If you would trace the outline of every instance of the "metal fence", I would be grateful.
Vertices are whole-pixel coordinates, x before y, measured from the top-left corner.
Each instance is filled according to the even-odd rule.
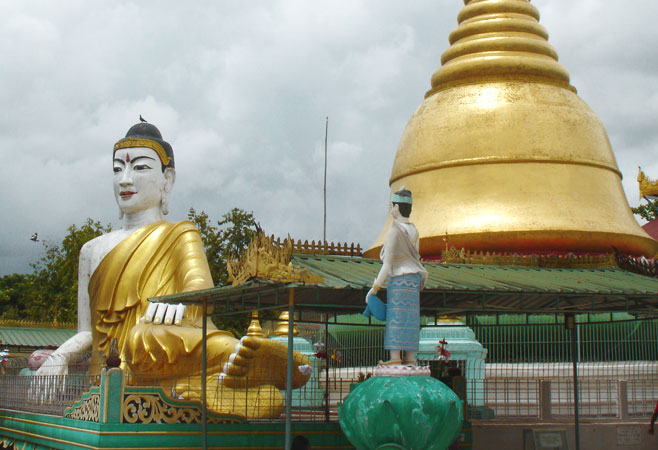
[[[574,412],[571,337],[560,316],[472,316],[464,320],[488,353],[484,364],[472,368],[468,359],[456,359],[452,364],[466,376],[467,398],[472,399],[471,416],[472,420],[518,418],[539,419],[572,417]],[[609,418],[645,417],[650,415],[658,398],[658,319],[637,319],[626,316],[583,315],[577,317],[579,392],[579,412],[582,417]],[[301,332],[295,339],[295,348],[309,357],[313,371],[308,382],[292,393],[292,419],[299,421],[337,421],[337,406],[349,393],[351,385],[371,375],[378,362],[388,358],[383,348],[384,328],[381,324],[360,323],[354,318],[349,321],[298,323]],[[0,376],[0,407],[60,415],[99,379],[82,374],[39,380],[14,371]],[[188,365],[183,368],[151,374],[127,373],[126,381],[130,385],[159,386],[173,399],[201,399],[200,366]],[[272,386],[272,374],[281,372],[280,360],[264,360],[247,384],[229,403],[247,397],[261,386]],[[208,392],[210,408],[221,413],[222,406],[216,402],[222,388],[217,382],[219,367],[209,367]],[[285,401],[280,386],[270,394],[278,401]],[[261,419],[271,421],[286,420],[282,415]],[[429,364],[431,360],[424,359],[421,364]]]
[[[467,377],[467,398],[479,400],[471,407],[472,419],[542,418],[571,418],[574,413],[573,369],[571,347],[571,332],[565,328],[564,317],[557,315],[505,315],[501,316],[471,316],[462,321],[473,330],[475,337],[488,352],[485,364],[469,368],[470,361],[456,360],[451,363]],[[576,316],[579,404],[580,417],[597,418],[644,417],[650,416],[658,399],[658,319],[638,319],[625,313],[610,314],[585,314]],[[349,385],[372,371],[378,360],[387,359],[382,348],[384,328],[363,325],[329,324],[327,354],[339,356],[330,362],[329,378],[330,410],[349,392]],[[547,382],[544,387],[549,389],[542,400],[542,382]],[[620,410],[620,403],[624,404],[625,411]],[[425,360],[418,363],[425,365],[430,361]],[[620,390],[620,383],[625,383],[625,388]]]
[[[540,417],[540,381],[550,381],[550,410],[553,417],[572,417],[574,413],[573,386],[573,370],[570,331],[566,329],[563,315],[515,315],[511,316],[472,316],[467,320],[477,339],[488,351],[483,388],[484,406],[491,409],[494,417]],[[582,417],[599,418],[620,417],[624,412],[618,408],[623,400],[631,416],[646,416],[651,414],[658,398],[658,319],[637,319],[625,313],[612,314],[585,314],[576,316],[576,359],[578,363],[579,412]],[[620,393],[619,382],[627,382],[628,389]],[[472,384],[469,389],[477,389]]]
[[[86,373],[70,373],[66,375],[34,376],[29,372],[20,373],[21,368],[17,370],[8,369],[0,378],[0,408],[12,410],[34,412],[62,416],[66,409],[70,407],[81,398],[82,394],[89,391],[91,386],[97,386],[100,382],[100,376],[91,376]]]

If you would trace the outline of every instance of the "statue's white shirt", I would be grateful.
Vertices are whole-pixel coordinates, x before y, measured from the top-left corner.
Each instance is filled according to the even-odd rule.
[[[400,217],[394,219],[389,230],[383,247],[381,251],[380,257],[384,264],[375,282],[378,286],[382,286],[388,276],[399,276],[414,273],[420,273],[423,277],[423,287],[428,274],[419,260],[419,234],[415,226],[406,217]]]

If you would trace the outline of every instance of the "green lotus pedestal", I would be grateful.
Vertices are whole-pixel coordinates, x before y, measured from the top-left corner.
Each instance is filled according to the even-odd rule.
[[[376,376],[358,384],[338,407],[340,426],[348,439],[358,450],[377,450],[394,449],[417,450],[445,450],[459,435],[463,419],[463,408],[460,400],[455,393],[442,382],[430,377],[422,376],[392,377],[386,376]]]

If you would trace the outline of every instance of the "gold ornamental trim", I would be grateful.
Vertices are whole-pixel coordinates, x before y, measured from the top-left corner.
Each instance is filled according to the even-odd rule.
[[[83,397],[78,405],[74,406],[74,408],[65,412],[64,417],[79,420],[93,422],[99,422],[100,416],[100,393],[92,393],[87,397]]]
[[[134,393],[130,394],[125,394],[122,407],[123,415],[122,413],[121,423],[135,423],[148,424],[153,423],[164,424],[192,423],[199,424],[202,420],[202,413],[200,407],[188,406],[190,407],[177,406],[170,404],[158,393]],[[245,423],[242,420],[223,417],[222,418],[210,416],[207,419],[207,423],[224,424]]]
[[[543,255],[527,254],[508,254],[465,250],[463,247],[459,250],[452,246],[443,251],[441,257],[441,262],[451,264],[473,264],[496,265],[524,266],[554,268],[588,268],[611,267],[617,266],[617,262],[614,253],[595,255],[557,254]]]
[[[0,322],[0,326],[7,326],[27,328],[39,328],[62,329],[71,329],[75,330],[77,328],[77,324],[73,322],[37,322],[25,320],[3,319]]]
[[[147,139],[137,138],[127,138],[121,140],[115,144],[114,148],[114,152],[120,149],[131,148],[135,148],[142,147],[149,148],[155,151],[158,155],[161,161],[164,166],[168,166],[172,158],[167,155],[165,150],[162,145],[155,141]]]
[[[646,196],[658,196],[658,180],[653,180],[647,177],[643,172],[639,166],[638,168],[639,172],[638,175],[637,180],[639,184],[639,191],[640,199]]]
[[[271,236],[269,237],[260,229],[257,235],[252,241],[243,256],[239,260],[230,258],[227,261],[229,280],[233,286],[238,286],[253,278],[288,283],[296,282],[309,283],[323,283],[323,278],[307,272],[305,269],[294,267],[291,260],[293,249],[293,240],[289,237],[282,242]]]

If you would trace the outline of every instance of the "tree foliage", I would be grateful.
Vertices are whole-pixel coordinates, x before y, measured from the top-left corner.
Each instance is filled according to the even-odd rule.
[[[0,317],[7,319],[17,319],[41,322],[75,322],[77,315],[77,285],[78,261],[81,247],[88,241],[110,230],[110,226],[88,218],[81,226],[72,225],[67,229],[67,233],[60,244],[44,241],[45,254],[40,260],[32,264],[33,273],[23,275],[19,274],[9,275],[0,279]],[[7,303],[3,302],[7,298]]]
[[[188,219],[194,223],[199,231],[203,242],[211,273],[216,285],[225,285],[228,281],[227,260],[231,258],[240,258],[251,241],[256,235],[256,223],[253,214],[238,208],[234,208],[227,212],[214,226],[209,218],[208,214],[203,211],[198,212],[193,208],[189,208]]]
[[[198,212],[192,207],[188,214],[188,219],[194,223],[199,229],[213,279],[218,286],[228,284],[227,260],[241,257],[251,241],[257,235],[256,224],[253,214],[238,208],[233,208],[227,213],[214,225],[205,211]],[[217,315],[213,316],[213,321],[218,328],[232,333],[237,336],[245,335],[251,317],[247,314],[238,316],[224,317]],[[272,314],[263,317],[270,320]]]
[[[29,286],[30,279],[30,275],[20,274],[15,274],[3,276],[0,280],[0,317],[4,319],[17,320],[21,320],[25,318],[25,310],[27,305],[23,300],[24,294]]]
[[[638,215],[648,221],[654,221],[658,216],[656,213],[656,209],[658,209],[658,202],[656,202],[653,207],[647,203],[648,204],[642,204],[637,207],[631,207],[632,212],[637,215]]]

